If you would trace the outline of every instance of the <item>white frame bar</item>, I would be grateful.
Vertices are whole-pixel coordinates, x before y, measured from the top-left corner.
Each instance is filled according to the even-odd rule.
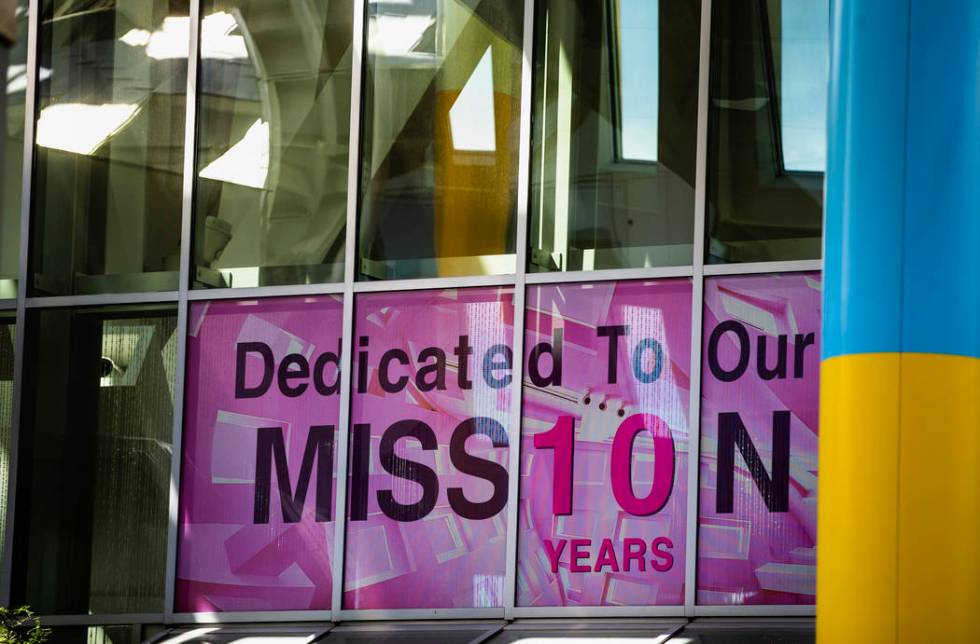
[[[354,284],[358,264],[357,259],[358,235],[357,216],[360,199],[360,154],[362,138],[361,115],[361,101],[365,71],[365,44],[367,36],[366,14],[367,1],[354,1],[352,23],[352,77],[350,115],[351,136],[349,142],[347,204],[345,239],[345,259],[341,347],[341,354],[345,367],[341,369],[341,392],[336,460],[337,482],[335,493],[334,544],[332,567],[331,620],[336,624],[342,612],[344,583],[347,503],[347,476],[349,461],[349,427],[352,387],[354,318],[355,305]]]
[[[699,62],[697,127],[694,230],[694,273],[692,283],[691,349],[688,464],[688,493],[686,515],[687,527],[685,553],[685,616],[691,617],[695,614],[699,520],[699,488],[701,424],[701,384],[705,250],[707,187],[707,140],[710,69],[711,0],[702,0]]]
[[[182,438],[187,339],[189,308],[188,297],[192,248],[192,235],[196,169],[197,110],[198,94],[201,5],[203,0],[189,0],[189,38],[185,116],[184,164],[183,168],[179,298],[178,302],[176,360],[173,407],[173,423],[167,551],[167,568],[165,572],[164,613],[165,621],[169,621],[173,615],[176,590],[179,507],[182,461]]]
[[[522,51],[517,204],[517,275],[514,283],[513,350],[508,457],[508,488],[504,593],[504,618],[513,620],[516,606],[519,512],[519,498],[520,466],[522,435],[526,290],[530,177],[531,134],[533,83],[532,70],[536,0],[524,0],[524,17]]]
[[[14,357],[12,414],[8,447],[8,476],[5,530],[0,577],[0,605],[10,605],[11,596],[12,572],[17,489],[17,472],[19,448],[19,434],[21,414],[21,400],[23,396],[23,359],[25,342],[27,290],[29,270],[29,222],[32,199],[31,189],[33,168],[37,97],[36,72],[37,68],[39,0],[29,0],[28,11],[28,36],[26,70],[24,145],[19,241],[19,271],[17,287],[16,322]]]
[[[706,265],[704,258],[706,219],[711,0],[701,0],[693,260],[692,265],[565,272],[527,273],[527,264],[532,141],[534,26],[537,0],[524,0],[516,230],[516,270],[514,274],[370,281],[357,281],[357,256],[362,107],[365,53],[367,0],[356,0],[353,6],[352,73],[345,243],[344,282],[200,290],[190,289],[196,160],[201,0],[191,0],[182,197],[180,280],[178,291],[35,297],[28,297],[31,194],[34,151],[39,0],[30,0],[20,245],[17,299],[0,300],[0,311],[16,311],[15,375],[6,533],[0,578],[0,602],[9,604],[16,490],[16,472],[26,313],[33,309],[165,303],[177,304],[177,367],[174,390],[173,452],[171,466],[164,612],[126,615],[45,615],[46,625],[168,624],[172,625],[387,620],[451,620],[539,618],[653,618],[814,616],[814,606],[699,606],[696,602],[703,297],[705,277],[819,271],[823,260]],[[530,285],[689,277],[692,283],[691,384],[689,410],[688,480],[684,603],[677,606],[517,607],[518,526],[526,290]],[[498,608],[445,609],[351,610],[342,608],[346,519],[349,425],[352,390],[354,316],[357,294],[491,286],[514,287],[514,356],[511,410],[504,605]],[[342,346],[347,368],[341,369],[340,414],[338,430],[332,604],[330,610],[177,613],[173,611],[176,586],[179,496],[188,317],[190,302],[330,294],[343,296]]]

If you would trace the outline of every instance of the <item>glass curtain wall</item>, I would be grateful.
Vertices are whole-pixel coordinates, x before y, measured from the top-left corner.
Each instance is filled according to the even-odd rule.
[[[536,22],[529,272],[687,265],[692,263],[700,12],[699,0],[621,0],[583,1],[552,0],[540,3]]]
[[[90,616],[265,610],[341,609],[505,607],[512,589],[519,607],[661,606],[700,604],[811,604],[810,568],[815,551],[816,415],[803,404],[786,426],[767,405],[785,393],[814,403],[819,329],[819,262],[726,268],[734,276],[700,278],[702,264],[819,258],[827,0],[743,0],[712,3],[709,97],[699,96],[701,9],[700,0],[536,0],[532,51],[524,52],[525,0],[201,0],[197,112],[189,271],[180,270],[187,72],[189,0],[39,0],[35,160],[23,362],[12,599],[73,625],[72,636],[118,640],[137,629],[93,627]],[[564,467],[593,463],[583,484],[610,493],[556,511],[549,462],[564,436],[583,450]],[[641,539],[666,576],[605,583],[602,549],[614,538]],[[0,316],[0,447],[9,439],[15,352],[13,311]],[[779,498],[760,496],[759,467],[775,473],[775,451],[808,466],[794,471],[789,517]],[[349,393],[348,461],[314,461]],[[711,452],[711,420],[733,409],[744,401],[745,438]],[[0,267],[13,261],[6,245],[16,238],[18,171],[7,165]],[[176,569],[167,569],[167,541],[185,521],[214,537],[197,555],[178,539]],[[728,540],[747,505],[779,549],[759,558],[760,539]],[[183,451],[173,454],[174,400],[195,401],[190,391],[214,405],[182,425]],[[726,377],[761,362],[758,378],[692,395],[691,383],[713,369]],[[516,238],[520,154],[529,154],[528,240]],[[183,516],[192,493],[170,507],[170,490],[193,484],[215,493],[204,514]],[[695,211],[696,150],[707,136],[707,208]],[[18,80],[16,65],[9,77],[8,147],[16,147]],[[423,502],[399,463],[412,454],[426,469]],[[175,392],[176,375],[197,356],[209,375]],[[634,454],[621,435],[635,440],[639,478],[602,463]],[[506,587],[510,531],[519,529],[515,589]],[[697,476],[713,460],[723,463],[729,492],[716,494],[717,474]],[[258,450],[240,430],[267,437],[264,469],[251,468]],[[521,90],[530,86],[530,128],[521,141]],[[706,218],[705,257],[693,257],[697,218]],[[360,130],[349,130],[354,83],[360,83]],[[342,605],[334,605],[333,562],[342,562]],[[279,449],[266,424],[296,427]],[[351,478],[351,500],[331,497],[344,472]],[[533,533],[568,548],[528,550]],[[356,213],[357,248],[345,246],[345,229]],[[784,426],[794,442],[769,445],[767,437]],[[240,525],[268,537],[263,543],[237,538]],[[707,363],[693,364],[689,348],[699,337]],[[688,576],[687,553],[696,546],[699,577]],[[596,529],[592,554],[572,542]],[[538,464],[511,468],[511,448]],[[762,450],[745,469],[745,439]],[[698,513],[687,513],[688,500],[708,492]],[[564,280],[538,272],[595,271]],[[363,69],[352,69],[358,39],[363,39]],[[709,540],[686,543],[694,522]],[[218,298],[235,314],[235,325],[222,320]],[[167,575],[174,576],[174,605],[164,597]],[[342,368],[351,368],[350,391],[340,392]],[[652,481],[656,460],[676,466]],[[528,263],[516,265],[517,245],[527,243]],[[523,504],[515,526],[507,518],[511,502]],[[270,500],[271,518],[256,512],[256,500]],[[348,541],[335,552],[334,521]],[[708,130],[698,130],[698,112],[707,105]],[[514,404],[522,405],[521,427],[511,427]],[[239,299],[232,288],[268,287]],[[171,479],[173,457],[184,462],[179,480]],[[505,477],[522,476],[514,499]],[[437,281],[366,283],[427,276]],[[534,76],[521,78],[525,54]],[[593,508],[604,521],[586,526]],[[260,477],[271,492],[255,496]],[[688,455],[700,440],[701,462]],[[344,319],[355,336],[341,339]]]
[[[826,153],[825,132],[828,64],[829,0],[738,0],[713,3],[710,87],[706,262],[719,263],[819,259],[821,251],[823,183]]]
[[[373,279],[514,273],[515,269],[515,217],[517,181],[523,2],[518,0],[368,0],[361,175],[362,194],[359,259],[359,278]]]
[[[195,288],[245,287],[342,281],[347,203],[353,1],[205,0],[202,6],[198,170],[194,236]]]
[[[18,0],[16,8],[16,40],[10,48],[0,48],[6,58],[7,77],[4,151],[2,162],[3,181],[2,185],[3,195],[0,205],[0,298],[16,298],[16,279],[19,271],[21,202],[23,179],[23,164],[25,111],[25,99],[27,84],[26,66],[27,58],[28,0]]]
[[[43,0],[40,4],[36,163],[33,192],[31,294],[40,295],[176,290],[178,283],[186,81],[189,23],[187,0],[118,0],[111,2],[84,0]]]
[[[14,557],[13,605],[29,604],[40,614],[107,614],[163,612],[173,418],[173,390],[176,365],[176,311],[174,307],[150,310],[116,309],[83,310],[51,309],[31,312],[28,319],[29,339],[25,355],[25,392],[19,444],[18,528]]]

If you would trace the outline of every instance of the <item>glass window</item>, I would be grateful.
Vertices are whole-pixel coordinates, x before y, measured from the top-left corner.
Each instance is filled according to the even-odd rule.
[[[700,18],[700,2],[693,0],[606,0],[589,3],[549,0],[541,5],[536,22],[534,110],[529,271],[582,270],[691,264],[692,260]]]
[[[710,263],[818,259],[821,255],[823,181],[826,154],[825,131],[828,67],[829,17],[828,0],[738,0],[713,4],[708,175],[708,241],[705,260]]]
[[[39,39],[39,75],[35,173],[31,291],[40,295],[55,294],[174,290],[178,284],[184,129],[189,20],[186,0],[117,0],[113,2],[82,0],[42,0]]]
[[[6,516],[8,493],[8,481],[10,457],[9,446],[12,416],[15,326],[13,318],[0,317],[0,553],[4,552],[6,529]]]
[[[195,287],[248,287],[343,280],[347,199],[352,53],[352,1],[206,0],[202,5],[199,150],[195,226]]]
[[[32,311],[28,318],[30,333],[25,355],[25,393],[20,439],[19,509],[15,550],[14,604],[28,603],[40,614],[108,614],[162,612],[163,608],[172,440],[173,396],[176,355],[176,310],[168,308],[149,310]]]
[[[16,298],[16,281],[19,271],[19,246],[23,168],[26,78],[27,42],[27,18],[28,0],[18,0],[16,8],[17,40],[9,50],[6,46],[0,47],[0,57],[4,57],[7,78],[6,103],[0,109],[6,109],[2,165],[3,170],[2,201],[0,205],[0,298]]]
[[[360,277],[369,279],[511,273],[515,271],[515,210],[517,185],[523,1],[519,0],[369,0],[363,126],[362,205],[360,227]]]

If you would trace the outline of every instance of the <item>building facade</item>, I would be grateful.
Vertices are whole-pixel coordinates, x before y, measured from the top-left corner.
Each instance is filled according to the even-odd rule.
[[[823,197],[830,11],[827,0],[292,0],[21,0],[10,64],[0,252],[0,511],[5,604],[30,606],[66,636],[128,641],[162,627],[212,623],[504,617],[813,615],[815,598]]]

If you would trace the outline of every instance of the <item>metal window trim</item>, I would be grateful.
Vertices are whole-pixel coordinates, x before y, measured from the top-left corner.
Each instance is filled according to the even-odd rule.
[[[516,273],[514,284],[513,351],[508,459],[508,489],[504,589],[504,617],[511,620],[516,606],[519,523],[519,495],[523,405],[523,381],[527,267],[529,215],[533,80],[533,60],[535,0],[524,0],[524,16],[522,49],[520,115],[518,153]]]
[[[310,296],[344,294],[345,283],[327,283],[325,284],[306,284],[227,289],[199,290],[192,290],[188,292],[188,301],[246,300],[264,298],[296,296]]]
[[[824,262],[820,259],[815,260],[807,260],[721,264],[713,264],[704,266],[704,275],[709,276],[738,275],[765,275],[769,274],[822,271]]]
[[[30,213],[32,202],[32,181],[37,98],[38,34],[40,0],[28,0],[28,28],[25,103],[24,145],[19,240],[19,271],[17,287],[16,322],[14,354],[11,421],[8,448],[8,472],[5,529],[0,577],[0,605],[10,605],[12,592],[12,573],[17,492],[17,477],[21,407],[24,387],[23,378],[27,291],[29,263]]]
[[[336,489],[335,493],[334,540],[333,557],[331,563],[331,620],[337,622],[343,605],[344,576],[346,553],[345,547],[346,533],[349,432],[352,391],[353,346],[355,300],[354,290],[357,268],[358,210],[360,202],[360,155],[363,136],[361,122],[362,108],[361,101],[365,72],[365,50],[367,35],[366,13],[368,0],[353,3],[352,30],[352,64],[350,110],[350,143],[348,153],[348,172],[343,301],[341,348],[344,364],[340,374],[341,384],[338,425]]]
[[[179,291],[166,291],[164,292],[123,293],[113,293],[86,295],[77,295],[42,297],[27,297],[25,306],[30,309],[73,308],[90,308],[103,306],[162,303],[177,303],[180,298]]]
[[[685,588],[684,613],[688,618],[696,613],[697,554],[698,550],[700,449],[701,435],[701,382],[705,253],[707,173],[708,98],[710,74],[710,52],[711,0],[702,0],[700,37],[697,126],[694,231],[694,270],[692,291],[691,345],[688,464],[685,554]]]
[[[174,613],[176,594],[178,534],[185,386],[191,253],[196,168],[197,110],[200,39],[201,0],[191,0],[189,4],[189,36],[185,117],[184,162],[183,166],[180,265],[178,300],[176,362],[173,396],[173,424],[171,466],[169,486],[169,503],[164,602],[163,608],[165,620],[169,621]]]

